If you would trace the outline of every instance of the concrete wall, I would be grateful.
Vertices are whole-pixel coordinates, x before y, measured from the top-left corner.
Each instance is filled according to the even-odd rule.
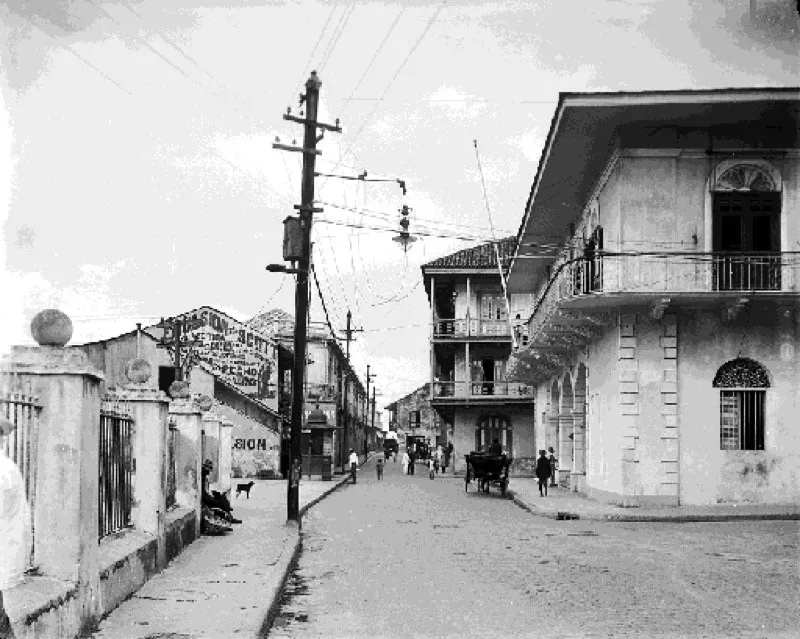
[[[789,503],[800,500],[800,434],[797,427],[797,415],[800,408],[800,360],[796,354],[800,349],[800,335],[796,309],[794,318],[781,318],[775,309],[753,310],[749,313],[745,310],[732,323],[724,324],[717,313],[706,311],[688,311],[680,315],[678,365],[681,437],[681,502],[703,504],[723,502]],[[720,450],[720,391],[711,385],[719,366],[740,354],[755,360],[769,371],[771,386],[766,392],[765,447],[764,451],[738,451]]]

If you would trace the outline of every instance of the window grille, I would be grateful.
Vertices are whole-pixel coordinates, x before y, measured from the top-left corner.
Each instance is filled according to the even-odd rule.
[[[720,450],[764,450],[765,416],[766,388],[770,386],[768,373],[762,365],[754,360],[746,358],[737,358],[726,363],[718,370],[713,383],[714,388],[726,389],[720,391]]]
[[[484,451],[489,449],[496,437],[504,451],[511,455],[513,448],[513,431],[510,423],[506,418],[497,416],[488,416],[481,419],[475,432],[475,451]]]
[[[133,419],[126,411],[126,407],[120,403],[103,401],[100,417],[99,452],[99,538],[131,526],[133,452],[132,447]]]

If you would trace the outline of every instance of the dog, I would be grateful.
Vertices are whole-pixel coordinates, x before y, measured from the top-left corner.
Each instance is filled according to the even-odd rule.
[[[254,481],[251,481],[247,483],[237,483],[236,495],[237,499],[241,493],[245,493],[249,500],[250,491],[254,485]]]

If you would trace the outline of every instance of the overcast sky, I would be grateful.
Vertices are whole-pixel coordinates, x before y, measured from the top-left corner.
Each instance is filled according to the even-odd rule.
[[[0,176],[0,351],[14,343],[30,343],[27,325],[41,308],[59,307],[74,319],[74,343],[113,336],[162,317],[210,304],[242,321],[274,306],[294,313],[293,279],[264,271],[265,264],[281,261],[282,221],[300,199],[300,155],[272,149],[276,135],[285,143],[303,139],[301,127],[281,119],[288,105],[297,111],[297,97],[310,70],[317,69],[322,80],[320,121],[342,120],[343,134],[326,134],[317,168],[320,172],[405,179],[409,191],[405,198],[397,184],[318,178],[316,199],[326,203],[314,226],[314,259],[333,327],[343,329],[348,308],[362,332],[352,347],[353,360],[363,379],[370,362],[384,406],[428,380],[428,307],[418,265],[492,237],[472,140],[477,138],[496,237],[516,233],[559,92],[800,85],[800,40],[796,20],[773,5],[794,5],[794,0],[773,0],[758,24],[750,23],[750,0],[558,0],[535,2],[280,2],[237,0],[6,0],[0,5],[2,105],[0,112],[0,155],[7,163]],[[403,203],[412,207],[411,230],[446,236],[421,238],[405,253],[392,239]],[[312,301],[312,319],[325,320],[318,298]]]

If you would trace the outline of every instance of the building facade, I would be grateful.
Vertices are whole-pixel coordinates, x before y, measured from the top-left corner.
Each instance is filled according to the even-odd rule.
[[[311,329],[307,337],[306,371],[304,408],[305,418],[318,407],[326,416],[329,425],[334,426],[333,445],[334,467],[344,470],[351,447],[363,458],[370,447],[366,390],[337,341],[320,331]],[[280,310],[271,310],[252,318],[248,323],[252,328],[273,338],[280,347],[290,352],[293,347],[294,322],[292,316]],[[285,398],[291,405],[291,369],[283,372],[281,384],[285,391]],[[284,463],[288,463],[288,428],[284,439],[283,454]],[[312,454],[320,455],[321,451]]]
[[[445,423],[433,408],[430,399],[431,384],[426,383],[410,393],[385,407],[389,414],[389,430],[395,432],[398,445],[408,447],[412,440],[420,441],[430,449],[434,449],[438,445],[446,446],[448,433],[444,427]]]
[[[533,293],[523,340],[512,359],[511,376],[534,387],[537,402],[536,447],[556,447],[561,483],[598,499],[625,504],[797,503],[800,493],[800,446],[796,417],[800,404],[800,153],[798,149],[798,89],[561,95],[517,239],[508,281],[509,291]],[[540,248],[555,242],[557,253]]]
[[[511,353],[516,327],[522,324],[522,312],[530,304],[530,296],[524,292],[506,298],[499,270],[505,273],[515,246],[514,237],[470,248],[422,265],[423,278],[431,309],[430,356],[430,403],[442,423],[443,445],[454,444],[454,471],[464,470],[466,453],[487,449],[496,438],[513,460],[511,470],[515,474],[530,474],[536,459],[534,440],[535,399],[532,386],[506,379],[506,364]]]
[[[232,425],[231,442],[231,473],[233,477],[271,477],[279,474],[282,423],[284,418],[278,413],[278,395],[274,380],[278,377],[278,350],[274,341],[245,327],[242,323],[211,307],[203,307],[176,317],[183,319],[200,319],[199,325],[184,336],[184,379],[189,383],[192,395],[205,395],[215,401],[212,414]],[[106,375],[100,389],[125,386],[128,382],[125,371],[128,363],[137,357],[148,361],[154,373],[145,385],[167,392],[175,377],[173,349],[160,346],[160,342],[166,335],[164,327],[151,326],[109,339],[71,347],[84,351],[92,363]]]

